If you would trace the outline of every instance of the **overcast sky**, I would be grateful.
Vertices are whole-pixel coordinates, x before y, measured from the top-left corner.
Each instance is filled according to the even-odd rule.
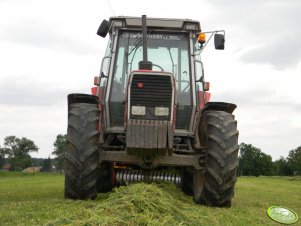
[[[234,102],[238,106],[235,112],[240,132],[239,142],[251,143],[277,160],[280,156],[287,157],[289,151],[301,145],[301,47],[300,43],[301,31],[301,0],[295,0],[239,0],[201,0],[171,1],[154,0],[150,1],[128,0],[91,0],[87,1],[63,0],[0,0],[0,146],[7,135],[24,136],[34,141],[41,150],[34,157],[49,157],[53,149],[53,144],[57,134],[65,134],[67,130],[67,94],[78,92],[89,93],[93,83],[93,79],[98,73],[107,40],[95,35],[101,20],[114,16],[140,16],[144,14],[150,17],[185,18],[200,20],[203,31],[226,29],[226,49],[222,51],[215,51],[211,42],[203,52],[206,80],[211,82],[212,101]]]

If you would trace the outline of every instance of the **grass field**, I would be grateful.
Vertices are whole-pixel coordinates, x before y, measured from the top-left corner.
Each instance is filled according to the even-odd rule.
[[[239,177],[236,186],[232,207],[228,209],[213,208],[201,206],[194,204],[191,197],[184,195],[181,191],[171,184],[136,184],[118,188],[108,194],[99,194],[96,201],[77,201],[65,200],[63,196],[63,190],[64,176],[57,174],[38,174],[0,173],[0,225],[125,225],[230,225],[280,225],[270,220],[266,215],[267,208],[273,205],[285,206],[293,210],[301,217],[301,177]],[[294,225],[301,225],[300,220]]]

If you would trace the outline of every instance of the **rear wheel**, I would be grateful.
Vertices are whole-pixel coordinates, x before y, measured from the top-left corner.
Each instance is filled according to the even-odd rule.
[[[194,200],[196,203],[203,204],[210,206],[227,207],[231,207],[231,200],[234,194],[234,186],[236,182],[238,162],[238,152],[239,148],[238,143],[238,136],[237,123],[233,115],[222,111],[207,111],[202,114],[200,121],[199,132],[201,145],[207,147],[206,166],[206,170],[204,174],[200,171],[195,171],[193,178],[194,178],[193,183]]]
[[[97,169],[98,159],[98,145],[99,133],[97,127],[99,116],[99,112],[97,104],[81,103],[77,103],[69,105],[68,122],[67,141],[65,149],[65,198],[76,199],[95,199],[97,195],[96,188]]]

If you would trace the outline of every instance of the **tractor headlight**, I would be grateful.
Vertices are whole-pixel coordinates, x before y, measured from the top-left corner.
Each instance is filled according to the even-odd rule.
[[[145,115],[145,108],[146,110],[145,106],[132,106],[131,110],[131,114],[134,115]]]
[[[168,116],[169,114],[169,108],[167,107],[155,107],[155,115],[158,116]]]

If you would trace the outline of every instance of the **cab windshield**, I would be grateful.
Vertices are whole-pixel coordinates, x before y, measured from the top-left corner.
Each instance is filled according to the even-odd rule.
[[[189,59],[190,55],[189,50],[189,33],[168,33],[170,32],[163,33],[149,32],[147,37],[148,61],[152,62],[153,66],[152,70],[169,72],[174,75],[176,82],[178,98],[178,103],[181,105],[191,106],[190,83],[190,75],[191,77]],[[117,126],[123,126],[123,112],[121,103],[124,102],[127,83],[129,75],[133,70],[138,70],[139,61],[142,61],[143,57],[142,36],[141,32],[131,31],[121,31],[119,33],[118,43],[115,64],[115,70],[113,73],[113,81],[110,99],[111,110],[113,108],[115,113],[111,112],[111,124]],[[187,127],[186,123],[181,123],[177,121],[177,127]]]

